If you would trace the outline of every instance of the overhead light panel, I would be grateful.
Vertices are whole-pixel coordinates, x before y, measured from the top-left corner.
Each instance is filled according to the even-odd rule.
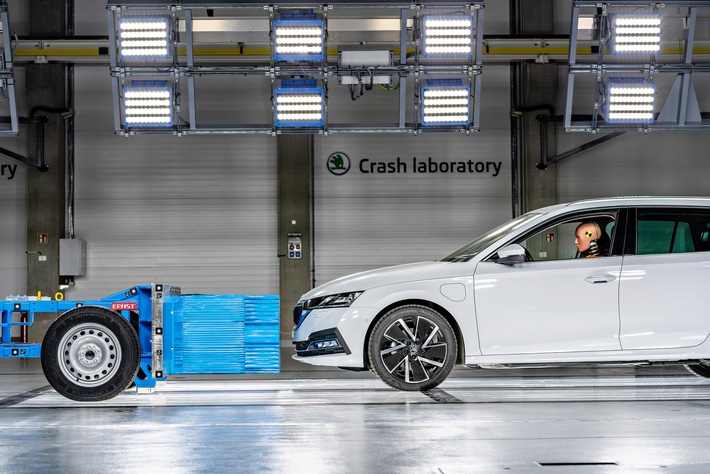
[[[655,85],[641,78],[611,78],[606,86],[606,102],[604,108],[607,123],[630,123],[649,124],[654,122],[654,113]]]
[[[288,127],[295,128],[304,127],[308,128],[324,126],[324,89],[317,86],[316,80],[306,79],[291,79],[282,81],[282,87],[274,90],[274,102],[275,126],[279,128]]]
[[[422,19],[422,55],[426,58],[463,58],[473,56],[473,18],[465,15],[451,15],[447,16],[435,15],[424,15]]]
[[[624,55],[622,54],[651,55],[660,53],[661,33],[661,14],[617,14],[611,16],[611,47],[613,54]]]
[[[170,21],[165,17],[138,17],[134,18],[121,18],[118,23],[119,27],[119,54],[122,60],[165,60],[171,58]]]
[[[172,127],[174,123],[173,96],[173,87],[168,81],[146,81],[134,81],[123,88],[124,123],[125,127]]]
[[[321,61],[324,57],[324,20],[316,18],[315,14],[283,14],[281,19],[274,20],[274,60],[279,61]]]
[[[460,79],[430,79],[421,89],[422,102],[421,111],[421,126],[466,126],[470,124],[470,85],[464,85]]]

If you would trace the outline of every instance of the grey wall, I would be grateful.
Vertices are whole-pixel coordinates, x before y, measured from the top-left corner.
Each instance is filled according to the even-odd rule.
[[[276,147],[274,138],[266,136],[193,136],[182,138],[171,136],[139,136],[123,138],[113,133],[110,86],[104,67],[77,67],[76,180],[76,237],[87,240],[88,256],[88,271],[86,276],[77,279],[77,287],[68,295],[73,298],[96,297],[139,283],[163,282],[181,285],[184,292],[213,293],[234,293],[241,292],[278,293],[278,272],[276,228]],[[255,101],[268,100],[257,95]],[[220,93],[205,90],[206,95]]]
[[[27,265],[26,248],[27,216],[26,212],[27,172],[25,165],[8,158],[0,157],[0,170],[5,171],[0,177],[0,236],[0,299],[10,295],[25,294]],[[0,139],[0,146],[10,148],[19,153],[26,153],[25,147],[12,147],[14,139]],[[7,167],[12,167],[15,171],[14,177],[10,180],[10,171]]]

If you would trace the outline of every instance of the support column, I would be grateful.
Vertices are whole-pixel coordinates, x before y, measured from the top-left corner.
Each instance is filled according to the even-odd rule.
[[[65,125],[61,113],[66,111],[66,79],[65,66],[61,64],[33,64],[26,66],[25,72],[28,110],[30,115],[47,115],[48,121],[44,128],[44,157],[48,171],[40,172],[32,168],[28,169],[27,278],[27,293],[35,296],[39,291],[45,296],[52,296],[58,291],[59,277],[59,239],[64,237],[65,229],[65,144],[66,140]],[[67,2],[55,0],[30,0],[30,36],[34,38],[51,37],[63,37],[66,33],[66,20]],[[47,328],[56,315],[44,317],[40,316],[29,332],[30,342],[40,342]]]
[[[279,213],[278,230],[280,265],[279,271],[280,275],[279,282],[281,302],[281,340],[290,344],[293,325],[293,309],[301,295],[310,290],[312,278],[311,269],[311,253],[312,243],[311,236],[312,222],[311,203],[313,148],[313,136],[308,134],[286,134],[277,136],[278,174],[278,209]],[[289,240],[295,241],[299,235],[301,240],[301,258],[289,258],[289,252],[298,250],[288,248]],[[289,348],[285,353],[292,354],[293,350]]]
[[[551,165],[545,171],[537,169],[537,165],[542,159],[540,152],[540,125],[536,118],[539,114],[553,115],[557,113],[554,107],[557,103],[558,89],[557,65],[531,62],[520,65],[520,94],[518,108],[523,114],[521,135],[520,170],[521,211],[525,212],[557,202],[557,171],[555,165]],[[548,36],[553,33],[553,0],[518,0],[516,34],[527,36]],[[555,124],[549,124],[548,148],[550,156],[556,154]]]
[[[522,64],[522,110],[526,111],[523,116],[523,124],[522,171],[523,213],[542,207],[557,203],[557,165],[553,164],[548,166],[545,170],[538,169],[537,165],[542,161],[540,123],[535,119],[539,115],[555,115],[554,106],[557,101],[558,85],[557,66],[553,64]],[[548,154],[553,157],[556,153],[556,126],[553,121],[548,127],[547,133],[548,147]]]

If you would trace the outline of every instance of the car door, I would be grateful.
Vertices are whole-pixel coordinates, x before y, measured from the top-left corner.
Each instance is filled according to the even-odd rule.
[[[636,216],[629,228],[632,243],[631,254],[624,257],[620,284],[621,344],[624,350],[692,347],[701,344],[710,334],[710,209],[688,208],[638,208],[635,212]]]
[[[623,246],[616,237],[625,223],[626,210],[613,209],[594,213],[581,213],[554,219],[514,241],[527,249],[529,261],[510,265],[495,262],[496,253],[478,264],[474,276],[475,307],[482,355],[547,353],[620,350],[618,296]],[[598,222],[610,241],[604,255],[597,258],[579,258],[574,242],[575,229],[584,222]]]

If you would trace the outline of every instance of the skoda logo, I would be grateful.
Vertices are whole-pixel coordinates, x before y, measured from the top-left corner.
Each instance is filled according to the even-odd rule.
[[[349,157],[345,153],[337,152],[330,155],[327,161],[327,166],[329,171],[333,174],[337,176],[343,175],[347,173],[351,167],[351,163]]]

